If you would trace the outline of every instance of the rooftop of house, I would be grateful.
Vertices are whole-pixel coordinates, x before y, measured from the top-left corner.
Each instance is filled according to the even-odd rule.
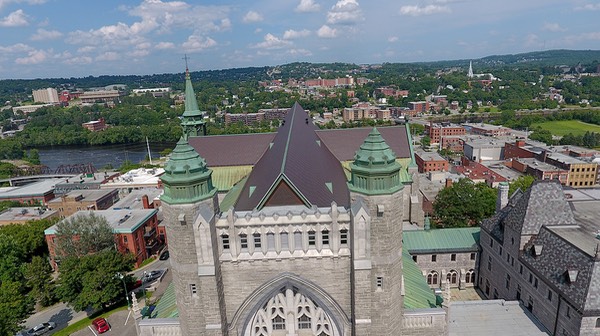
[[[466,252],[475,252],[478,250],[480,227],[469,227],[467,228],[459,228],[437,229],[404,232],[403,237],[403,248],[412,254],[439,253]]]
[[[484,300],[482,301],[461,301],[451,302],[449,312],[448,322],[449,336],[455,336],[504,335],[521,336],[550,335],[539,321],[517,301],[491,300]]]
[[[116,177],[110,180],[101,186],[101,188],[117,188],[126,187],[132,185],[138,185],[157,186],[159,182],[160,177],[164,172],[164,168],[154,168],[150,169],[142,168],[138,168]]]
[[[38,207],[19,207],[17,208],[9,208],[1,212],[0,213],[0,222],[7,223],[13,221],[18,222],[22,222],[32,220],[38,220],[47,218],[52,216],[57,213],[55,210],[45,209]]]
[[[419,156],[422,160],[427,161],[446,161],[446,159],[442,157],[439,153],[435,152],[417,151],[416,150],[415,155]]]
[[[456,172],[464,175],[471,180],[475,181],[479,180],[483,180],[497,182],[505,182],[508,180],[506,178],[492,170],[481,164],[477,162],[469,161],[467,165],[463,165],[454,167]]]
[[[95,202],[109,195],[115,191],[115,189],[95,189],[91,190],[76,190],[72,191],[61,197],[58,197],[48,201],[48,205],[53,205],[62,203],[64,198],[71,201],[76,201]]]
[[[427,283],[420,269],[412,259],[408,252],[404,249],[402,254],[404,286],[404,309],[418,309],[435,308],[437,301],[434,293]]]
[[[533,168],[544,172],[553,172],[562,171],[563,169],[536,159],[534,158],[514,158],[513,160],[524,163]]]
[[[35,196],[39,197],[51,192],[54,190],[56,185],[65,181],[65,178],[52,178],[36,182],[19,187],[12,187],[0,188],[0,198],[3,199],[9,198],[24,197]]]
[[[161,189],[144,188],[139,190],[133,190],[128,194],[124,197],[123,197],[116,203],[112,207],[113,210],[126,209],[143,209],[142,196],[148,196],[149,203],[151,203],[160,196],[164,191]]]
[[[65,220],[81,215],[86,215],[92,213],[98,216],[104,217],[112,227],[114,233],[132,233],[136,230],[152,216],[156,214],[159,210],[155,209],[121,209],[119,210],[105,210],[83,211],[79,211],[65,219]],[[44,231],[46,235],[56,233],[57,226],[55,225]]]

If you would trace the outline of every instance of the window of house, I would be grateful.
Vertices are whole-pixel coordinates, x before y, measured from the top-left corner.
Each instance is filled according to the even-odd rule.
[[[505,261],[509,262],[510,260],[510,256],[507,252],[506,257],[507,255],[507,260]]]
[[[239,235],[240,239],[240,246],[242,251],[243,251],[247,250],[248,246],[248,242],[247,235],[244,233],[243,233]]]
[[[435,254],[431,256],[431,260],[432,262],[436,262],[437,260],[437,254],[436,256]]]
[[[294,249],[297,250],[301,250],[303,249],[302,238],[302,232],[300,231],[295,231],[294,234]]]
[[[538,288],[538,278],[535,278],[534,281],[534,287],[537,288]]]
[[[322,236],[322,245],[324,246],[328,246],[329,244],[329,231],[326,229],[325,229],[321,232]]]
[[[261,234],[257,232],[253,234],[254,249],[256,250],[260,250],[262,246]]]
[[[341,229],[340,232],[340,242],[341,246],[347,246],[348,242],[348,230],[346,229]]]
[[[382,289],[383,285],[383,277],[377,277],[376,280],[376,284],[377,288]]]
[[[456,261],[456,254],[451,254],[451,261]]]
[[[521,264],[519,268],[519,273],[522,274],[523,274],[523,265]]]
[[[310,230],[309,232],[308,230],[308,245],[311,246],[315,246],[316,244],[316,232],[314,230]]]
[[[223,250],[229,250],[230,248],[230,242],[229,235],[225,234],[224,233],[221,237],[222,246]]]
[[[123,236],[123,241],[126,245],[128,243],[128,239],[127,236]]]
[[[600,328],[600,318],[597,318],[596,321],[595,327],[598,328]]]
[[[280,234],[281,246],[281,250],[284,251],[288,251],[289,249],[289,240],[288,233],[286,232],[281,232]]]
[[[502,246],[500,246],[499,249],[499,255],[502,256],[503,250]]]
[[[471,253],[470,256],[470,260],[475,260],[476,256],[476,253]]]
[[[273,232],[268,232],[267,235],[267,250],[270,251],[275,251],[275,236]]]
[[[529,283],[532,283],[533,281],[533,276],[531,272],[529,275]]]
[[[487,264],[488,271],[491,271],[492,269],[492,258],[490,255],[488,258],[488,266]]]
[[[417,262],[417,255],[413,255],[412,258],[414,262]]]
[[[493,249],[494,243],[494,242],[492,238],[490,236],[490,247],[492,247]]]
[[[549,288],[548,290],[547,299],[550,301],[552,301],[552,297],[553,295],[551,290]]]
[[[511,277],[508,273],[506,276],[506,289],[510,289],[510,285]]]
[[[566,314],[567,318],[570,318],[571,317],[570,310],[570,306],[567,306],[566,309]]]
[[[197,289],[196,284],[192,284],[188,285],[190,286],[190,292],[192,296],[196,296],[197,294]]]
[[[437,285],[438,283],[438,273],[434,271],[431,271],[427,276],[427,284],[430,285]]]
[[[451,270],[447,275],[447,281],[451,283],[452,284],[457,284],[458,279],[457,276],[457,272],[455,270]]]

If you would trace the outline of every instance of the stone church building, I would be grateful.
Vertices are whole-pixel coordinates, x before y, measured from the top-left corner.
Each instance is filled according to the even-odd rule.
[[[293,335],[343,336],[358,335],[443,335],[446,331],[446,315],[411,258],[402,247],[403,223],[422,224],[423,217],[420,203],[410,175],[415,170],[408,126],[381,128],[319,131],[308,114],[298,103],[291,108],[276,133],[228,136],[204,136],[204,124],[187,71],[186,76],[185,111],[182,118],[183,134],[166,165],[162,181],[165,190],[161,198],[171,258],[171,267],[178,314],[178,327],[162,334],[159,325],[141,330],[146,335],[238,335],[242,336]]]

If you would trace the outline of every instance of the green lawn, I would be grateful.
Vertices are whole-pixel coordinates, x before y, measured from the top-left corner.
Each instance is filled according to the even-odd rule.
[[[552,121],[541,123],[532,124],[532,128],[539,126],[543,129],[550,131],[554,135],[559,136],[563,136],[570,133],[574,135],[583,135],[587,131],[600,133],[600,126],[592,124],[586,123],[576,120],[566,120],[562,121]]]

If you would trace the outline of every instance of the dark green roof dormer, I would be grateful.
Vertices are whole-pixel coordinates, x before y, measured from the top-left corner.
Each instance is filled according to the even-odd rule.
[[[199,110],[195,93],[192,84],[190,74],[188,69],[186,69],[185,80],[185,110],[182,116],[182,120],[181,124],[184,132],[184,137],[205,135],[206,131],[206,126],[203,117],[203,113]]]
[[[377,195],[392,194],[404,188],[400,178],[401,165],[396,160],[396,156],[384,140],[377,129],[373,128],[355,155],[354,162],[350,165],[351,173],[351,179],[349,183],[349,188],[351,191],[368,195]]]
[[[217,190],[212,183],[212,170],[207,167],[206,162],[195,150],[188,142],[189,137],[200,135],[199,131],[204,125],[202,114],[198,109],[196,100],[188,70],[186,68],[186,90],[185,111],[182,118],[183,135],[178,142],[169,159],[165,165],[165,172],[161,177],[164,190],[161,200],[170,204],[181,204],[192,203],[204,200],[214,196]]]

